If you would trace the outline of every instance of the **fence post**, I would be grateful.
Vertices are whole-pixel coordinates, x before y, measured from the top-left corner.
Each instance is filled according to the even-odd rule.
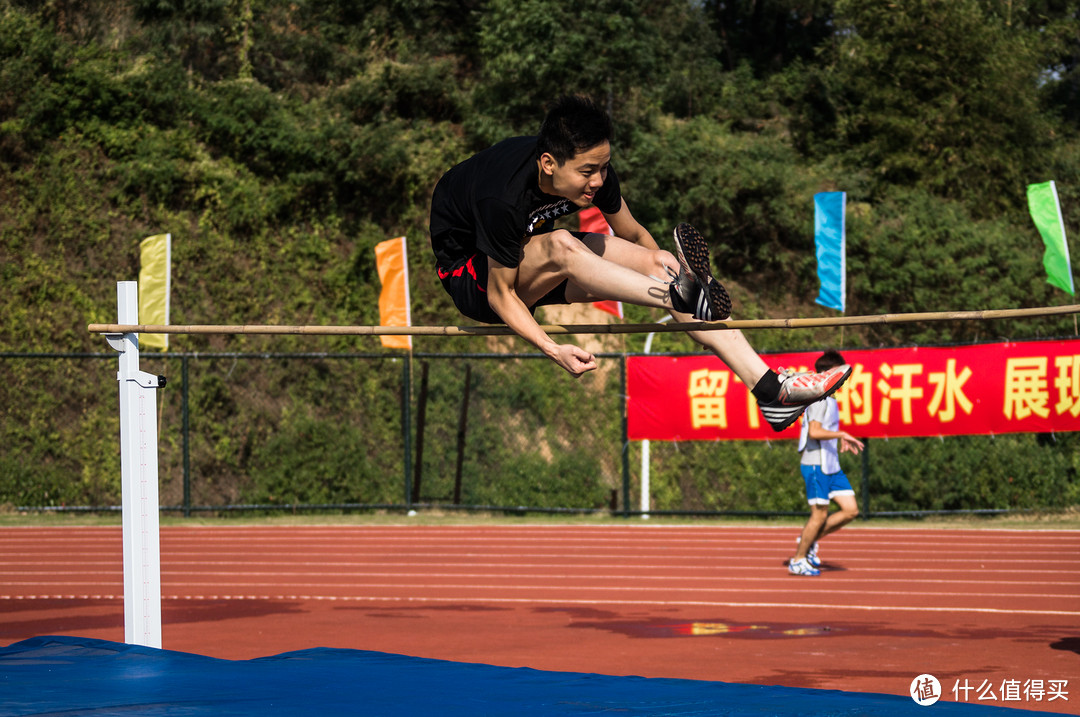
[[[411,472],[411,413],[410,409],[411,395],[411,352],[403,361],[401,407],[401,417],[403,441],[404,496],[406,506],[412,507]]]
[[[426,426],[426,412],[428,388],[428,365],[427,361],[421,361],[421,384],[418,399],[418,413],[416,433],[416,454],[411,491],[412,503],[421,503],[422,472],[424,447],[424,437]]]
[[[462,490],[462,478],[464,454],[469,406],[469,398],[471,382],[471,364],[466,363],[463,394],[460,408],[457,435],[457,451],[455,471],[454,494],[453,501],[454,505],[460,505]]]
[[[183,511],[184,517],[191,517],[191,487],[190,464],[190,437],[189,414],[189,356],[181,356],[182,396],[182,453],[183,475]]]
[[[625,517],[629,517],[630,511],[630,477],[629,454],[628,420],[627,356],[624,352],[621,358],[620,367],[620,391],[622,407],[622,450],[621,454],[622,466],[623,513]]]
[[[869,487],[870,465],[869,461],[870,439],[863,439],[864,447],[862,454],[862,473],[861,477],[862,505],[860,514],[863,519],[869,519],[870,515],[870,494]]]

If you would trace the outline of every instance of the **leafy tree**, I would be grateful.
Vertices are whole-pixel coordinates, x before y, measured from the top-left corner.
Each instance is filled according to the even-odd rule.
[[[775,134],[732,132],[730,127],[700,116],[690,120],[663,121],[650,131],[637,133],[631,148],[616,159],[627,163],[626,193],[636,214],[657,237],[666,238],[677,223],[688,220],[709,236],[716,262],[723,276],[743,280],[752,276],[755,291],[788,293],[793,288],[792,275],[804,268],[791,251],[806,255],[812,245],[812,216],[807,199],[820,188],[820,179],[798,165],[798,155]]]
[[[724,74],[725,70],[721,57],[723,49],[721,41],[710,22],[706,7],[695,3],[660,3],[654,20],[659,36],[656,48],[662,72],[658,73],[657,83],[650,93],[657,95],[661,109],[678,117],[722,114],[721,109],[729,97],[729,83]]]
[[[838,115],[835,146],[854,164],[872,171],[879,187],[889,184],[925,186],[939,196],[967,200],[976,214],[983,217],[1022,204],[1023,188],[1047,157],[1054,124],[1040,106],[1038,86],[1044,58],[1038,33],[1006,24],[984,10],[981,0],[916,0],[888,5],[865,0],[839,0],[836,4],[837,40],[831,54],[830,86]]]
[[[723,42],[723,51],[720,57],[726,70],[732,71],[745,62],[750,64],[759,76],[780,71],[795,60],[811,60],[817,47],[832,35],[832,10],[835,0],[705,0],[703,6],[710,17],[715,31]]]
[[[114,317],[116,280],[138,274],[138,238],[163,231],[174,233],[174,320],[180,323],[374,324],[378,289],[372,246],[393,235],[408,237],[416,323],[443,324],[457,315],[431,274],[425,227],[430,190],[443,171],[473,150],[516,132],[533,132],[547,102],[562,92],[585,92],[609,103],[617,125],[616,164],[635,213],[666,247],[675,222],[691,220],[711,238],[717,270],[735,296],[739,317],[811,314],[815,291],[811,194],[840,187],[849,193],[849,307],[859,313],[1026,306],[1062,301],[1043,280],[1038,239],[1022,206],[1024,183],[1056,178],[1070,237],[1080,221],[1080,143],[1077,139],[1080,5],[1076,0],[709,0],[670,3],[606,0],[574,8],[551,0],[0,0],[0,286],[0,343],[9,351],[101,351],[84,326]],[[231,361],[193,371],[195,492],[205,504],[237,500],[396,500],[399,495],[399,358],[389,353],[380,366]],[[474,378],[466,500],[497,504],[604,506],[619,473],[620,428],[613,371],[552,391],[551,367],[539,361],[506,364]],[[21,359],[1,395],[0,502],[43,504],[116,502],[115,410],[101,400],[101,365],[65,363],[62,371]],[[1074,503],[1077,462],[1071,439],[998,442],[1016,454],[992,472],[980,468],[987,452],[978,441],[912,451],[912,443],[893,442],[902,471],[882,482],[883,507],[988,507]],[[798,508],[788,467],[759,446],[673,446],[656,475],[665,507]],[[838,332],[845,346],[1072,334],[1070,318],[1037,322],[917,325]],[[313,350],[304,337],[176,337],[177,351]],[[430,428],[453,440],[460,403],[460,366],[443,368],[444,396],[432,389]],[[165,492],[177,490],[176,392],[164,393]],[[837,334],[761,332],[752,339],[758,348],[814,348]],[[417,351],[520,350],[516,340],[450,341],[417,337]],[[345,337],[321,340],[318,348],[346,353],[374,345]],[[424,468],[443,475],[434,495],[449,495],[444,459],[428,454]],[[626,307],[631,322],[656,320],[656,310]],[[663,349],[695,350],[689,338],[671,336]],[[946,490],[926,493],[943,471],[954,478]],[[641,349],[642,336],[604,347]],[[42,373],[60,378],[60,389],[42,383]]]
[[[976,220],[962,203],[935,197],[920,189],[892,188],[889,195],[874,205],[856,202],[849,207],[848,240],[848,286],[850,310],[854,313],[892,313],[1009,308],[1044,305],[1054,302],[1039,259],[1041,250],[1033,232],[1004,220]],[[1031,329],[1024,324],[969,322],[938,325],[912,325],[903,331],[904,340],[922,343],[972,341],[1023,334]],[[898,327],[871,329],[870,342],[895,340]],[[1071,320],[1057,324],[1061,330],[1071,326]]]
[[[549,101],[562,94],[583,93],[606,101],[612,110],[638,101],[642,89],[653,84],[658,76],[657,50],[658,36],[653,20],[658,11],[646,0],[607,0],[581,5],[570,5],[552,0],[491,0],[481,14],[478,51],[482,65],[474,94],[472,127],[480,147],[511,135],[534,132]]]
[[[1080,127],[1080,4],[1073,0],[1011,0],[1004,2],[997,0],[984,0],[987,12],[998,18],[1008,27],[1018,27],[1036,33],[1046,54],[1040,85],[1049,108],[1058,112],[1075,127]]]

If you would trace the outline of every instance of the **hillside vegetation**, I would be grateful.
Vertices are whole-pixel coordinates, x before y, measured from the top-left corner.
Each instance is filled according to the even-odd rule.
[[[555,0],[92,0],[0,1],[0,352],[103,352],[107,347],[84,326],[115,320],[115,283],[138,275],[138,241],[166,231],[173,234],[173,323],[378,324],[374,244],[392,236],[408,237],[414,324],[462,323],[433,276],[425,223],[432,186],[448,167],[505,136],[534,133],[548,101],[565,91],[591,94],[607,104],[617,127],[613,158],[633,213],[669,249],[672,226],[689,220],[714,246],[714,265],[733,294],[737,318],[828,315],[817,305],[811,196],[820,190],[848,192],[848,314],[1027,307],[1074,302],[1045,282],[1041,242],[1025,209],[1026,184],[1056,179],[1069,235],[1080,234],[1080,8],[1072,0],[903,0],[783,0],[676,2],[604,0],[572,6]],[[376,454],[398,444],[396,368],[297,378],[292,367],[263,362],[238,386],[232,373],[193,375],[193,397],[200,420],[199,479],[206,500],[281,500],[282,491],[259,482],[290,483],[312,463],[302,455],[334,455],[291,500],[398,500],[399,488],[365,489],[401,459]],[[0,395],[0,504],[105,504],[118,499],[114,395],[102,387],[102,364],[42,363],[6,361]],[[618,459],[574,453],[571,437],[589,431],[618,455],[619,416],[558,418],[583,404],[550,402],[570,381],[542,361],[517,366],[513,390],[489,410],[494,426],[551,433],[521,472],[555,481],[577,471],[597,485],[560,497],[485,493],[483,502],[530,500],[596,504],[616,482]],[[670,504],[759,506],[791,478],[755,446],[676,448],[657,479]],[[1007,322],[879,326],[847,331],[756,332],[750,339],[760,350],[943,343],[1074,334],[1068,317]],[[1076,499],[1073,441],[1000,438],[1020,498],[981,487],[954,495],[949,506],[1054,505]],[[172,351],[379,351],[374,340],[173,336]],[[946,469],[929,451],[898,441],[897,506],[914,504],[908,481]],[[524,342],[419,337],[420,352],[525,351]],[[965,438],[948,444],[948,472],[975,482],[988,447]],[[642,350],[643,335],[599,345],[607,350]],[[686,338],[665,337],[661,350],[695,350]],[[631,306],[628,321],[655,321],[660,314]],[[166,490],[176,490],[176,459],[167,459]],[[522,393],[537,404],[533,419],[521,412]],[[494,430],[470,423],[471,436]],[[692,453],[699,470],[681,464]]]

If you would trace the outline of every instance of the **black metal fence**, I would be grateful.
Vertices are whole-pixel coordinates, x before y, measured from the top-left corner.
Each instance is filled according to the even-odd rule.
[[[621,358],[580,381],[555,383],[540,355],[348,353],[142,353],[142,369],[170,379],[158,393],[160,495],[164,510],[180,512],[400,508],[436,505],[464,509],[611,510],[612,492],[623,486]],[[1,390],[0,432],[5,448],[0,461],[0,501],[20,510],[115,510],[119,494],[118,414],[114,365],[117,354],[27,354],[1,354],[8,378]]]
[[[142,353],[142,370],[168,376],[168,386],[158,390],[160,496],[163,510],[183,514],[235,511],[403,510],[416,509],[641,514],[642,444],[626,440],[625,354],[601,354],[601,368],[573,381],[538,354],[267,353]],[[120,510],[119,424],[114,353],[56,354],[0,354],[5,379],[0,385],[0,506],[29,511],[101,511]],[[1068,506],[1075,483],[1072,448],[1029,436],[997,439],[1001,444],[978,444],[984,438],[951,438],[947,451],[940,451],[936,439],[880,441],[844,467],[858,490],[864,516],[953,512],[992,513]],[[657,515],[804,515],[805,506],[794,447],[787,441],[652,443],[650,513]],[[1016,461],[1007,480],[990,479],[990,487],[969,485],[972,479],[946,463],[959,452],[986,455],[989,446],[1000,453],[996,465]],[[923,475],[938,478],[932,491],[922,488]],[[960,485],[949,488],[950,473]]]

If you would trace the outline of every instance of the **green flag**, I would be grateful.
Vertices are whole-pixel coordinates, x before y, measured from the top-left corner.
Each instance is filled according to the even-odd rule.
[[[1071,295],[1075,294],[1068,247],[1063,219],[1054,180],[1049,182],[1027,185],[1027,196],[1030,213],[1046,247],[1043,260],[1048,277],[1048,282]]]

